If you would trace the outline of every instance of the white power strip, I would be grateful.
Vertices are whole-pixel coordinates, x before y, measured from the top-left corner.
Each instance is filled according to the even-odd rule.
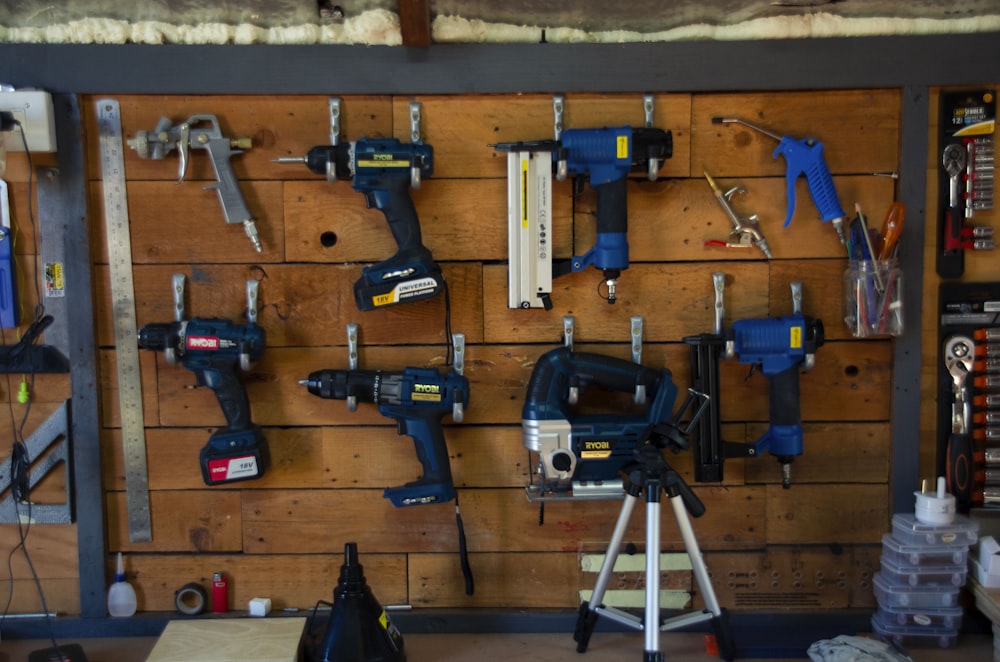
[[[0,111],[11,112],[19,123],[26,139],[30,152],[56,152],[56,138],[53,107],[51,96],[48,92],[33,90],[22,90],[18,91],[0,91]],[[24,152],[24,145],[17,129],[6,141],[7,152]]]

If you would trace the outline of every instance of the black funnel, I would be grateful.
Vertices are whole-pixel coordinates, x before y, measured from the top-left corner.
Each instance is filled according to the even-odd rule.
[[[341,567],[338,585],[334,592],[334,600],[322,643],[313,656],[313,662],[406,662],[402,636],[372,593],[366,582],[362,566],[358,561],[357,543],[345,543],[344,563]]]

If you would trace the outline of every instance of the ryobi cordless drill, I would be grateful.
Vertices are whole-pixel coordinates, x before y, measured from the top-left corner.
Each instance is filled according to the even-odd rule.
[[[312,147],[304,157],[281,157],[275,160],[285,163],[302,162],[314,173],[326,175],[329,181],[346,178],[351,179],[353,188],[364,195],[368,207],[381,211],[385,217],[397,246],[397,252],[389,259],[364,268],[361,277],[354,285],[355,302],[359,310],[368,311],[396,304],[418,301],[436,296],[444,289],[443,275],[428,249],[423,245],[418,216],[409,193],[410,186],[418,188],[422,179],[433,174],[433,148],[426,143],[405,143],[393,138],[380,139],[362,138],[354,142]]]
[[[444,415],[450,413],[457,423],[462,420],[469,396],[469,383],[466,377],[453,371],[442,374],[434,368],[408,367],[400,371],[326,369],[311,373],[307,379],[300,381],[313,395],[327,399],[346,400],[353,396],[357,401],[375,404],[381,414],[397,421],[398,433],[412,437],[424,474],[418,480],[384,490],[384,495],[396,507],[446,502],[456,498],[448,452],[441,424]]]
[[[164,352],[168,363],[179,363],[196,374],[196,386],[206,386],[213,390],[227,422],[227,428],[216,431],[199,454],[203,478],[207,486],[258,478],[262,476],[269,462],[268,448],[260,427],[252,423],[248,396],[236,373],[236,369],[249,370],[264,352],[266,337],[264,329],[256,324],[238,324],[222,319],[191,319],[169,323],[150,323],[138,331],[138,343],[140,348]]]
[[[655,180],[664,159],[672,157],[672,133],[661,129],[623,126],[597,129],[569,129],[562,131],[558,140],[499,143],[492,146],[499,152],[550,152],[557,179],[565,179],[568,173],[574,176],[577,192],[581,190],[586,176],[597,197],[596,221],[597,238],[593,247],[582,256],[574,256],[569,262],[553,267],[553,277],[584,270],[591,265],[603,271],[608,303],[616,302],[616,284],[621,272],[629,267],[629,250],[627,238],[627,179],[630,172],[646,172],[649,179]]]

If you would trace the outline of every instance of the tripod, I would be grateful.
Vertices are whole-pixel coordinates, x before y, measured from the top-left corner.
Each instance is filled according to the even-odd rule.
[[[646,443],[637,450],[638,460],[624,467],[626,495],[590,600],[580,605],[574,638],[579,653],[585,652],[598,617],[604,615],[612,620],[645,633],[645,649],[643,662],[664,662],[664,654],[659,649],[659,633],[711,620],[718,644],[720,657],[726,660],[733,660],[735,653],[728,613],[720,608],[708,577],[708,573],[688,518],[688,511],[697,518],[704,513],[704,505],[665,460],[658,445]],[[668,495],[696,579],[705,599],[706,610],[681,615],[660,621],[659,585],[661,490]],[[646,498],[646,590],[644,619],[612,607],[604,606],[602,602],[636,502],[644,491]]]

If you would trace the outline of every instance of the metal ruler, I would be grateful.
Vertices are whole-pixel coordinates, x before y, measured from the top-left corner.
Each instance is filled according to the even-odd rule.
[[[140,368],[139,363],[130,234],[125,179],[120,109],[117,100],[101,99],[96,102],[100,143],[104,207],[115,338],[122,439],[124,454],[126,493],[130,542],[136,542],[152,540]]]

